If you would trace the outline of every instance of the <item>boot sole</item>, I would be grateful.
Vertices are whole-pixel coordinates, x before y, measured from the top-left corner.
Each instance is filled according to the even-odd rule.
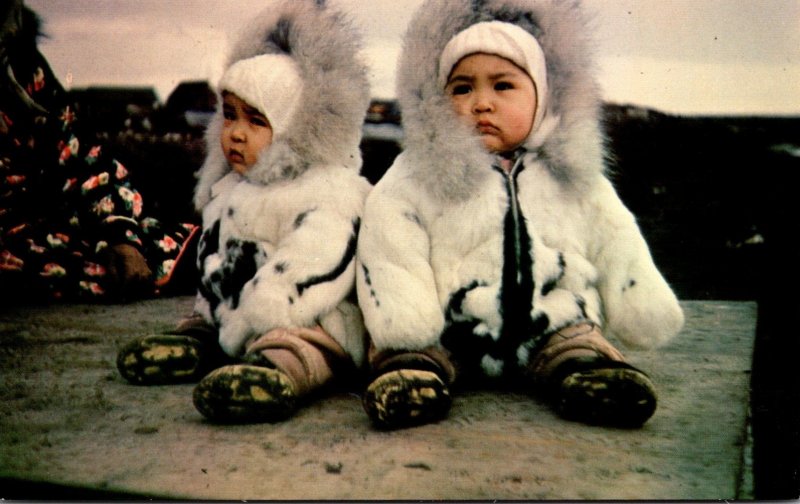
[[[286,419],[294,412],[296,401],[294,389],[287,376],[278,370],[264,367],[238,364],[225,366],[209,373],[195,388],[193,394],[193,401],[197,410],[210,420],[221,423],[251,423],[274,422]]]
[[[203,375],[202,362],[203,343],[198,340],[187,336],[156,335],[134,340],[121,349],[117,357],[117,367],[121,375],[132,384],[141,385],[152,385],[171,384],[191,382],[199,380]]]
[[[567,376],[561,384],[557,408],[560,414],[565,418],[590,424],[631,428],[639,427],[647,421],[655,412],[657,400],[655,388],[647,376],[635,369],[619,368],[603,368],[572,373]]]
[[[364,396],[363,405],[368,415],[375,426],[382,429],[394,429],[430,423],[445,418],[452,402],[447,386],[434,372],[409,369],[392,371],[381,375],[369,385]]]

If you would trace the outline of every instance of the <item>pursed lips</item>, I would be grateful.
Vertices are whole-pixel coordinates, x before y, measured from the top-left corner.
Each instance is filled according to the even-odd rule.
[[[476,122],[476,128],[480,134],[495,134],[500,130],[494,124],[489,121],[482,121],[484,120]]]
[[[228,160],[231,162],[243,162],[244,160],[244,155],[240,152],[232,149],[228,151]]]

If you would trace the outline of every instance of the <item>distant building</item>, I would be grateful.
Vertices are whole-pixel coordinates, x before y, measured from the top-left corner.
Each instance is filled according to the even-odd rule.
[[[164,107],[162,118],[167,124],[162,125],[171,131],[190,129],[204,129],[212,117],[216,107],[216,94],[206,81],[187,81],[179,84],[170,95]]]
[[[362,129],[361,149],[363,162],[362,173],[372,184],[379,180],[392,163],[401,150],[404,134],[401,123],[401,114],[399,106],[396,100],[373,99],[369,106]]]
[[[72,101],[76,102],[79,108],[79,116],[82,122],[90,124],[92,129],[98,132],[116,132],[128,129],[141,130],[148,130],[150,126],[150,118],[155,110],[159,108],[160,102],[154,89],[149,87],[107,87],[93,86],[81,89],[73,89],[70,94]]]

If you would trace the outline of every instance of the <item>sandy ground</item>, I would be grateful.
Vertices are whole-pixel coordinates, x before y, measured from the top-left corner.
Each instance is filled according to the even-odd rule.
[[[192,386],[135,387],[126,383],[115,370],[116,350],[136,335],[166,331],[191,308],[192,298],[180,297],[116,306],[66,306],[14,308],[0,314],[0,489],[0,498],[63,498],[68,487],[82,489],[84,498],[93,491],[138,498],[149,496],[201,499],[597,499],[676,500],[732,499],[753,497],[747,430],[748,390],[755,324],[755,303],[684,301],[688,328],[661,352],[628,353],[630,360],[650,373],[661,392],[658,412],[642,429],[624,430],[593,427],[561,420],[543,403],[526,395],[478,391],[457,395],[449,418],[437,424],[389,433],[373,430],[362,410],[358,394],[342,390],[306,406],[290,421],[272,425],[219,426],[206,422],[191,404]]]

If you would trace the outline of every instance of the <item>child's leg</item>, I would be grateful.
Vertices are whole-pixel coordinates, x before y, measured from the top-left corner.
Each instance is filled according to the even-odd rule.
[[[212,369],[226,363],[226,357],[218,343],[218,334],[215,328],[209,324],[199,314],[195,313],[179,322],[176,329],[167,334],[145,336],[134,339],[120,350],[117,357],[117,367],[121,375],[131,383],[139,385],[156,385],[196,382]]]
[[[420,351],[411,352],[403,351],[378,351],[371,345],[368,356],[373,378],[364,395],[363,405],[373,424],[380,428],[389,429],[408,427],[437,421],[446,416],[451,404],[451,398],[448,388],[455,380],[456,372],[447,352],[441,348],[430,347]]]
[[[198,410],[209,419],[222,422],[258,422],[283,420],[294,412],[298,399],[305,397],[331,383],[339,373],[352,371],[352,361],[340,345],[319,326],[313,328],[303,328],[275,329],[249,342],[243,359],[245,363],[226,366],[213,371],[199,383],[194,392],[194,403]]]
[[[635,427],[640,426],[652,416],[656,407],[656,393],[653,384],[644,373],[625,362],[624,356],[603,337],[598,326],[592,323],[584,323],[565,328],[552,335],[544,347],[535,357],[527,370],[538,385],[542,386],[561,415],[569,419],[595,424]]]

